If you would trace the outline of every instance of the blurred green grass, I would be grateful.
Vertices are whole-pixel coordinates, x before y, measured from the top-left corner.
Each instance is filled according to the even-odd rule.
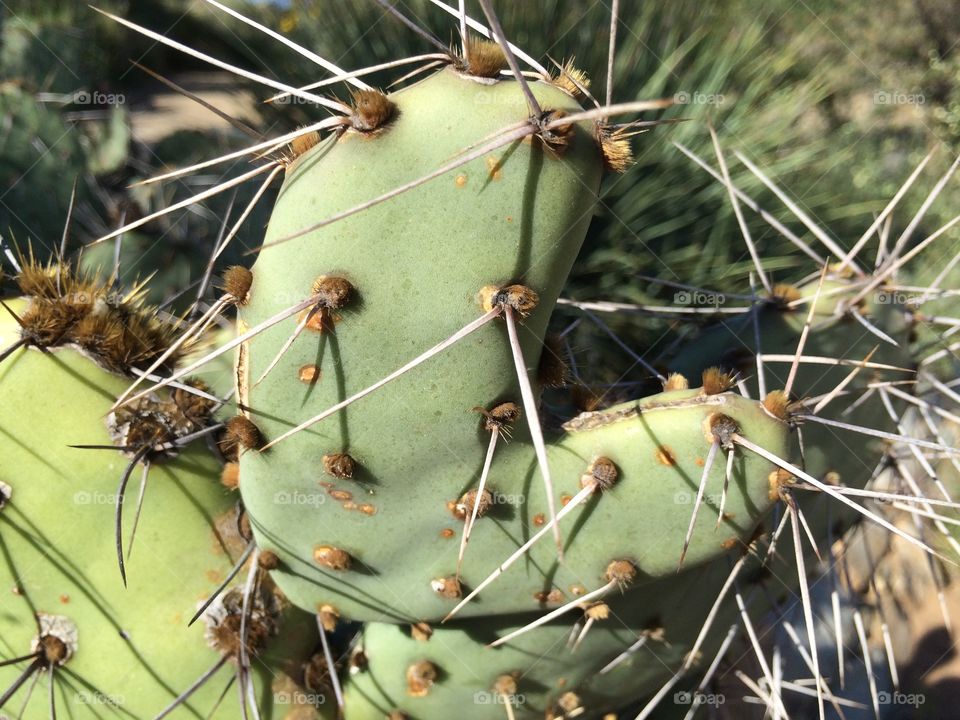
[[[843,247],[849,247],[934,143],[944,145],[897,215],[893,229],[896,234],[951,159],[960,127],[959,66],[952,43],[958,21],[943,0],[899,0],[866,9],[856,3],[723,0],[711,4],[681,0],[621,4],[614,101],[666,97],[686,99],[660,116],[686,118],[683,124],[655,129],[636,138],[637,165],[624,175],[607,178],[600,207],[568,289],[576,298],[668,303],[676,290],[645,280],[646,275],[726,292],[745,292],[752,267],[723,188],[672,146],[681,142],[716,165],[706,125],[714,124],[727,154],[734,181],[809,243],[815,240],[731,154],[739,149],[765,170]],[[239,132],[176,133],[150,146],[127,139],[127,154],[102,151],[109,133],[91,131],[112,118],[77,120],[87,108],[38,100],[52,95],[94,91],[124,95],[123,113],[149,112],[152,95],[163,88],[128,63],[134,58],[171,77],[206,66],[124,29],[75,2],[18,0],[2,10],[0,65],[5,91],[18,96],[18,106],[4,105],[0,141],[0,175],[12,189],[0,201],[0,232],[50,248],[58,237],[73,176],[82,175],[79,240],[187,196],[201,187],[181,182],[149,192],[130,193],[126,185],[161,168],[184,164],[244,144]],[[432,49],[372,0],[292,0],[287,7],[236,0],[230,4],[344,67],[358,67]],[[104,0],[100,6],[211,54],[294,85],[320,78],[315,67],[288,48],[202,2]],[[599,95],[605,83],[609,3],[572,0],[496,4],[509,37],[536,57],[571,58],[590,74]],[[229,197],[208,202],[209,211],[184,211],[127,239],[129,258],[146,257],[137,271],[159,268],[158,292],[166,292],[196,277],[220,228]],[[776,280],[790,281],[810,271],[786,240],[748,212],[765,266]],[[447,43],[455,38],[455,21],[426,0],[408,0],[396,6]],[[322,115],[310,107],[263,105],[264,124],[275,134]],[[660,320],[613,319],[613,328],[648,344],[669,326]],[[917,237],[947,221],[960,196],[953,183],[930,212]],[[254,247],[267,218],[262,209],[243,230],[238,247]],[[947,262],[949,241],[923,256],[933,266]],[[264,100],[270,92],[239,80],[236,84]],[[238,194],[237,207],[252,195],[252,188]],[[236,175],[246,167],[237,163],[223,172]],[[387,84],[392,76],[380,75],[373,82]],[[55,145],[55,162],[44,152]]]

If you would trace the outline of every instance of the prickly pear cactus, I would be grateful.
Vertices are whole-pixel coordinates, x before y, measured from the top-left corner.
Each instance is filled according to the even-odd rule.
[[[520,345],[530,367],[538,366],[549,313],[579,248],[594,201],[603,153],[589,127],[569,126],[555,148],[538,136],[491,151],[428,185],[284,243],[286,237],[426,173],[463,148],[524,120],[528,109],[515,82],[488,83],[450,68],[382,101],[391,118],[375,131],[349,130],[301,155],[289,171],[254,271],[249,301],[241,310],[241,330],[254,327],[341,277],[352,291],[271,365],[298,323],[293,317],[248,341],[242,369],[250,415],[268,443],[302,421],[356,393],[483,314],[485,287],[513,287],[493,295],[494,303],[512,303],[508,293],[534,292],[540,304],[518,310]],[[498,404],[512,403],[522,412],[521,392],[503,319],[497,319],[371,397],[264,450],[245,453],[241,459],[241,489],[260,543],[278,553],[283,564],[273,575],[296,603],[312,609],[329,603],[351,619],[439,620],[463,593],[444,580],[458,577],[459,498],[476,489]],[[756,403],[711,388],[672,392],[577,420],[548,453],[556,507],[576,495],[593,459],[605,455],[620,469],[617,486],[570,522],[564,564],[557,566],[553,541],[537,544],[521,572],[461,611],[464,617],[536,610],[546,597],[571,598],[595,588],[610,560],[632,557],[641,575],[636,582],[676,571],[675,558],[659,551],[682,546],[687,517],[659,512],[637,523],[636,507],[669,505],[675,493],[693,488],[707,450],[710,418],[726,414],[767,447],[782,449],[785,427]],[[517,541],[551,517],[525,418],[512,421],[512,441],[496,443],[488,483],[495,503],[478,524],[456,585],[478,584],[516,549]],[[723,536],[748,536],[767,502],[769,462],[753,456],[740,464]],[[548,115],[577,112],[575,101],[556,87],[535,83],[532,88]],[[688,556],[693,564],[724,552],[719,540],[699,535]],[[350,457],[349,471],[330,465],[330,457]]]
[[[238,717],[237,700],[222,698],[223,688],[237,676],[266,714],[285,715],[292,707],[273,708],[279,692],[292,699],[305,697],[303,671],[316,647],[313,618],[293,607],[263,574],[249,600],[252,609],[245,633],[248,654],[257,660],[241,672],[239,649],[242,585],[220,596],[193,627],[186,626],[200,604],[215,592],[247,545],[234,498],[219,484],[220,463],[204,446],[179,447],[179,439],[215,426],[212,402],[180,390],[151,396],[132,409],[110,409],[129,381],[118,374],[120,361],[151,359],[171,330],[130,297],[118,299],[111,289],[74,275],[68,266],[29,266],[17,278],[30,300],[11,304],[0,322],[0,346],[14,348],[0,367],[3,402],[0,408],[0,548],[0,582],[6,594],[1,614],[0,707],[23,708],[22,717],[37,718],[60,712],[79,719],[121,713],[129,717],[154,717],[203,676],[211,678],[178,709],[182,717]],[[125,528],[136,527],[136,542],[114,536],[114,521],[124,492],[116,484],[133,473],[142,478],[142,513],[132,491],[122,506]],[[117,569],[117,539],[124,543],[126,584]]]
[[[848,253],[806,218],[799,218],[840,262],[832,263],[795,237],[818,270],[796,285],[771,284],[736,202],[760,206],[734,187],[715,135],[720,171],[765,289],[732,319],[674,339],[673,352],[654,365],[615,340],[662,385],[657,394],[596,407],[553,426],[547,419],[543,389],[584,380],[563,362],[567,340],[548,340],[547,328],[596,206],[602,173],[630,165],[629,138],[650,122],[613,123],[618,114],[665,107],[665,102],[591,106],[588,77],[569,63],[553,75],[505,41],[489,0],[480,0],[495,43],[468,36],[462,15],[462,56],[446,49],[427,58],[442,66],[387,95],[302,47],[290,46],[353,85],[348,103],[233,67],[121,18],[115,19],[151,38],[333,111],[332,117],[249,149],[259,162],[244,177],[264,177],[246,215],[281,172],[283,183],[253,269],[233,266],[218,282],[223,295],[176,320],[142,307],[143,289],[124,297],[62,266],[25,262],[15,279],[28,304],[8,309],[21,328],[3,344],[1,429],[14,470],[2,478],[3,560],[24,607],[0,618],[5,633],[2,708],[32,679],[46,677],[53,708],[63,678],[111,692],[120,665],[137,702],[113,702],[128,714],[347,718],[591,718],[643,702],[642,719],[680,682],[704,690],[729,651],[756,656],[763,678],[732,671],[778,717],[803,716],[784,703],[782,667],[765,661],[763,629],[779,624],[799,604],[807,637],[791,636],[812,678],[797,678],[823,715],[836,690],[818,646],[809,574],[842,557],[847,528],[864,518],[937,557],[960,550],[920,485],[904,471],[897,492],[875,491],[879,466],[901,467],[908,446],[912,472],[931,466],[924,450],[951,456],[960,450],[905,434],[903,402],[929,412],[930,403],[911,394],[916,313],[880,299],[898,269],[938,233],[908,252],[902,239],[869,264],[856,257],[874,227]],[[916,534],[904,533],[872,500],[898,500],[932,519],[944,542],[914,517]],[[232,393],[212,389],[193,375],[236,350]],[[62,503],[72,492],[103,493],[113,501],[77,509],[67,524]],[[236,309],[236,337],[210,341],[213,323]],[[144,477],[136,505],[118,503],[138,467]],[[229,675],[241,700],[228,708],[214,674]],[[931,468],[938,511],[957,508]],[[156,220],[163,212],[135,220],[99,239],[107,241]],[[564,300],[581,311],[646,310]],[[278,35],[219,2],[207,2],[251,27]],[[177,207],[237,185],[233,178]],[[170,180],[218,160],[155,178]],[[835,590],[833,628],[842,635]],[[182,627],[195,613],[206,628]],[[213,248],[209,268],[230,240]],[[869,652],[860,617],[861,653]]]

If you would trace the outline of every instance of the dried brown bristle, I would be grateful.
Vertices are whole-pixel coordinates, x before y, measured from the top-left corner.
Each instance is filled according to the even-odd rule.
[[[353,112],[350,119],[353,128],[362,132],[370,132],[380,129],[394,118],[397,112],[397,106],[382,92],[372,89],[360,89],[352,92],[352,102]]]
[[[538,366],[537,377],[539,384],[544,387],[558,388],[568,385],[570,381],[570,374],[568,366],[563,357],[565,352],[561,336],[554,334],[545,336]]]
[[[64,662],[68,654],[68,650],[66,645],[63,641],[56,637],[51,635],[44,635],[38,641],[40,648],[41,658],[45,666],[60,665]]]
[[[779,499],[781,495],[781,491],[784,486],[793,485],[796,481],[796,477],[792,474],[782,468],[777,468],[768,475],[769,491],[768,496],[770,500],[775,500]]]
[[[551,79],[551,84],[557,87],[578,100],[586,98],[585,91],[589,90],[591,85],[591,81],[586,72],[575,67],[575,58],[569,58],[558,71],[557,75]]]
[[[549,129],[544,129],[537,135],[545,146],[556,154],[562,154],[570,145],[575,135],[575,128],[574,123],[569,122],[556,125]],[[566,117],[568,113],[562,110],[553,110],[545,113],[542,122],[546,124]]]
[[[732,436],[739,433],[740,429],[738,423],[734,419],[727,415],[720,413],[713,413],[706,418],[706,438],[709,443],[717,442],[725,449],[730,449],[734,447]]]
[[[108,416],[107,425],[111,437],[117,446],[127,448],[126,453],[131,457],[138,452],[146,452],[143,459],[150,462],[176,456],[180,449],[176,444],[177,440],[213,423],[212,404],[199,404],[189,408],[192,412],[189,416],[182,411],[182,406],[189,403],[184,396],[173,397],[169,400],[161,400],[152,395],[143,397],[120,406]]]
[[[431,580],[430,584],[433,591],[442,597],[449,599],[459,599],[462,595],[462,589],[460,581],[454,576],[447,576]]]
[[[222,469],[220,479],[222,485],[231,490],[235,490],[239,487],[240,477],[240,465],[236,462],[227,462]]]
[[[258,561],[259,567],[265,570],[270,571],[279,567],[280,561],[279,557],[275,552],[268,550],[261,550]]]
[[[343,453],[332,453],[323,455],[322,460],[324,471],[329,475],[341,479],[347,479],[352,478],[356,469],[356,462],[349,454]]]
[[[208,424],[218,403],[211,399],[192,392],[184,388],[179,387],[173,389],[171,393],[171,399],[178,412],[182,416],[181,420],[192,423],[198,428]],[[209,395],[211,391],[210,387],[204,382],[198,379],[190,378],[185,381],[184,385]]]
[[[791,411],[791,404],[788,397],[784,391],[780,390],[775,390],[768,393],[762,402],[763,406],[770,414],[779,419],[786,421],[790,419]]]
[[[602,490],[606,490],[612,487],[616,482],[618,478],[618,469],[615,463],[609,457],[601,456],[594,459],[587,468],[587,472],[581,480],[581,486],[585,487],[591,482],[595,482],[597,487]]]
[[[354,292],[354,287],[349,281],[342,277],[325,275],[317,278],[313,283],[312,292],[317,299],[317,305],[327,310],[338,310],[348,303]]]
[[[179,334],[177,326],[160,318],[153,307],[144,304],[144,291],[141,285],[124,295],[116,292],[112,285],[93,276],[78,274],[68,265],[61,263],[40,264],[30,257],[15,279],[21,293],[29,298],[28,307],[19,318],[22,324],[21,337],[26,343],[41,348],[70,345],[78,346],[103,368],[125,376],[135,376],[134,369],[145,369],[168,350]],[[197,339],[182,345],[162,364],[161,371],[171,370],[182,357],[196,346]]]
[[[36,616],[40,632],[38,636],[34,638],[31,644],[31,650],[38,655],[38,661],[43,668],[59,667],[69,661],[77,649],[78,632],[75,623],[65,616],[47,614],[39,611]]]
[[[735,380],[732,374],[724,372],[719,368],[715,367],[711,367],[703,371],[702,378],[702,394],[707,395],[716,395],[730,390],[735,384]]]
[[[472,488],[465,492],[461,497],[457,503],[453,505],[452,512],[457,519],[464,521],[473,515],[474,507],[477,504],[477,518],[484,517],[493,504],[494,499],[489,490],[484,489],[478,500],[476,488]]]
[[[320,141],[321,137],[319,131],[313,131],[297,136],[290,142],[289,146],[294,159],[299,157],[317,145]]]
[[[621,174],[625,172],[634,164],[635,160],[630,139],[634,133],[627,128],[617,128],[612,130],[607,126],[598,123],[596,130],[596,137],[600,148],[605,169],[611,172]]]
[[[512,402],[506,402],[498,404],[489,410],[478,406],[472,409],[476,412],[480,412],[485,418],[484,426],[486,430],[491,431],[495,430],[499,431],[503,431],[521,417],[522,411],[521,407],[517,404]]]
[[[253,280],[253,274],[248,268],[238,265],[229,267],[224,273],[221,287],[225,292],[233,298],[235,303],[242,306],[248,303]]]
[[[689,382],[686,377],[679,373],[670,373],[662,385],[665,392],[684,390],[689,389]]]
[[[635,580],[638,570],[634,563],[625,559],[618,559],[610,562],[605,571],[604,577],[609,582],[615,582],[622,587],[630,584]]]
[[[408,694],[414,697],[423,697],[429,694],[431,688],[436,681],[439,675],[437,667],[431,662],[427,660],[422,660],[412,664],[407,668],[406,673],[407,690]]]
[[[241,647],[241,631],[244,601],[244,593],[242,588],[233,588],[217,598],[204,615],[207,626],[205,635],[209,645],[226,657],[239,657]],[[265,649],[268,640],[277,633],[282,609],[282,601],[265,582],[255,590],[250,599],[245,625],[246,635],[246,651],[248,655],[255,656]]]
[[[387,720],[409,720],[409,716],[405,713],[401,711],[397,710],[392,710],[387,717]]]
[[[352,558],[347,552],[339,548],[329,545],[317,545],[313,551],[313,558],[316,563],[331,570],[340,571],[346,571],[350,569],[352,564]]]
[[[231,444],[243,449],[252,450],[259,449],[263,444],[263,438],[257,426],[248,418],[242,415],[231,417],[227,422],[225,436],[222,442],[227,444]]]
[[[500,73],[508,67],[507,59],[499,43],[489,40],[470,37],[467,41],[467,55],[465,61],[461,60],[457,67],[461,71],[472,76],[486,78],[498,78]]]
[[[412,623],[410,627],[411,636],[414,639],[421,642],[426,642],[430,640],[433,634],[433,629],[428,623],[424,622]]]
[[[498,307],[509,307],[522,317],[526,317],[539,304],[539,297],[537,293],[528,287],[517,284],[499,287],[491,285],[483,287],[479,293],[480,303],[483,309],[488,312]]]
[[[340,612],[336,607],[329,604],[324,604],[319,608],[318,615],[323,629],[328,632],[333,632],[336,628],[340,618]]]

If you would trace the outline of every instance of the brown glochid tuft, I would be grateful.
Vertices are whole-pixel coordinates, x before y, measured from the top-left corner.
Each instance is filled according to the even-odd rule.
[[[242,415],[238,415],[229,419],[226,424],[225,442],[230,443],[246,450],[256,450],[263,446],[263,438],[257,426],[248,418]]]
[[[638,571],[636,565],[631,561],[624,559],[618,559],[610,562],[605,571],[604,576],[607,582],[616,582],[619,586],[623,587],[632,583],[635,579]]]
[[[347,552],[339,548],[329,545],[317,545],[313,551],[313,558],[316,563],[328,569],[336,571],[346,571],[350,569],[352,564],[352,558]]]
[[[686,377],[679,373],[670,373],[663,384],[663,390],[666,392],[684,390],[689,389],[689,382]]]
[[[535,291],[523,285],[514,284],[506,286],[485,286],[479,293],[480,303],[484,311],[488,312],[498,307],[509,307],[521,317],[525,317],[536,308],[539,302],[539,296]]]
[[[420,642],[428,642],[431,638],[433,634],[433,629],[428,623],[424,622],[412,623],[410,627],[411,637]]]
[[[578,100],[586,99],[586,91],[590,91],[591,81],[586,72],[575,67],[575,58],[571,57],[559,68],[555,77],[551,78],[551,84],[567,93],[569,95]]]
[[[707,430],[706,434],[708,442],[712,443],[717,442],[722,448],[730,450],[734,447],[732,436],[741,432],[739,425],[734,419],[727,415],[720,413],[713,413],[706,418],[706,422]]]
[[[484,428],[491,432],[496,431],[501,432],[509,437],[510,430],[510,426],[520,418],[522,414],[522,410],[520,406],[512,402],[505,402],[499,404],[488,410],[478,406],[473,408],[473,411],[481,413],[484,417]]]
[[[349,302],[355,291],[353,285],[343,277],[322,275],[315,280],[312,287],[312,293],[317,299],[317,305],[326,310],[336,310],[341,308]]]
[[[457,519],[464,521],[471,517],[473,513],[475,504],[477,506],[477,518],[484,517],[493,504],[494,498],[491,492],[485,488],[480,496],[478,501],[477,488],[471,488],[461,496],[458,502],[453,505],[452,512]]]
[[[435,682],[437,681],[439,673],[437,667],[431,662],[427,660],[422,660],[412,664],[407,668],[406,673],[407,690],[408,694],[414,697],[423,697],[427,695]]]
[[[220,479],[222,485],[228,489],[235,490],[239,487],[240,477],[240,465],[236,462],[227,462],[222,469]]]
[[[462,597],[462,587],[460,582],[454,575],[432,579],[430,585],[434,592],[440,596],[447,599],[458,599]]]
[[[249,301],[253,278],[252,272],[246,267],[236,265],[228,268],[223,275],[222,289],[233,298],[235,303],[241,306],[246,305]]]
[[[380,129],[394,119],[398,110],[394,102],[383,93],[373,89],[361,89],[353,91],[352,96],[353,113],[350,119],[353,128],[362,132],[372,132]]]
[[[626,128],[611,129],[607,126],[597,123],[596,138],[600,148],[605,169],[610,172],[621,174],[627,171],[634,164],[635,159],[630,138],[633,134]]]
[[[769,392],[762,402],[763,407],[772,415],[777,418],[784,421],[789,421],[791,416],[792,407],[788,397],[783,390],[774,390]]]
[[[729,390],[735,385],[735,379],[732,374],[724,372],[719,368],[715,367],[711,367],[703,371],[702,378],[702,394],[707,395],[713,395],[720,394]]]
[[[295,137],[289,144],[290,150],[294,159],[298,158],[305,153],[317,145],[320,141],[321,137],[319,131],[312,131]]]
[[[478,77],[492,79],[498,78],[501,72],[508,67],[507,59],[499,43],[489,40],[470,37],[467,41],[466,59],[461,58],[456,68],[466,74]]]
[[[610,458],[603,456],[599,456],[593,460],[587,468],[587,471],[581,479],[581,487],[585,487],[592,482],[600,490],[606,490],[612,487],[616,483],[619,473],[617,466]]]
[[[356,470],[356,462],[349,454],[343,453],[332,453],[323,455],[322,460],[324,471],[331,476],[340,479],[348,479],[352,478]]]
[[[270,550],[262,550],[259,555],[258,564],[261,569],[268,571],[274,570],[279,567],[280,561],[279,556],[274,552]]]
[[[323,629],[327,632],[333,632],[336,628],[340,618],[340,612],[335,606],[328,604],[322,604],[318,611],[318,616]]]

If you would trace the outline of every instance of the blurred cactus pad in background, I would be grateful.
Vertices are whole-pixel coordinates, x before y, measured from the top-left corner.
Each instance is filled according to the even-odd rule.
[[[258,718],[280,720],[655,718],[943,718],[960,699],[954,645],[960,548],[960,126],[960,13],[947,1],[833,2],[502,0],[101,0],[7,0],[0,16],[0,718]]]

